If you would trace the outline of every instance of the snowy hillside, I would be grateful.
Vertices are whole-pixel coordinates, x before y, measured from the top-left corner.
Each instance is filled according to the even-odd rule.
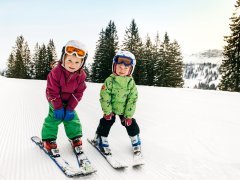
[[[154,87],[138,86],[139,94],[139,99],[135,116],[140,126],[143,149],[146,165],[138,169],[131,168],[132,159],[130,141],[125,130],[117,120],[110,132],[109,140],[114,155],[130,166],[124,171],[118,171],[111,168],[105,161],[86,140],[87,137],[92,138],[102,114],[99,102],[99,91],[102,84],[88,83],[88,87],[81,103],[78,105],[77,110],[83,126],[83,140],[85,152],[98,171],[94,175],[78,178],[81,179],[95,179],[99,180],[116,179],[127,180],[131,179],[182,180],[240,180],[240,125],[239,118],[240,94],[227,92],[187,89],[159,88]],[[1,102],[0,107],[0,148],[0,180],[48,180],[57,179],[59,180],[68,179],[56,166],[29,138],[33,135],[40,135],[42,124],[45,117],[48,111],[48,104],[45,98],[45,91],[46,81],[9,79],[0,76],[0,98]],[[64,132],[63,126],[60,126],[57,143],[64,158],[70,162],[73,166],[77,167],[77,163]]]
[[[184,56],[184,87],[188,88],[207,89],[216,89],[216,88],[220,81],[219,68],[221,64],[223,58],[221,50],[207,50],[199,53],[193,54],[189,56]]]
[[[196,53],[188,55],[185,55],[183,59],[184,63],[186,64],[190,64],[192,63],[197,64],[208,63],[217,64],[221,64],[221,62],[223,57],[222,55],[223,51],[221,50],[213,49],[211,50],[212,49],[201,52]]]

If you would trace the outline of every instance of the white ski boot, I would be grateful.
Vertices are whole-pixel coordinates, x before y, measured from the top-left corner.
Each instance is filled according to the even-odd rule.
[[[105,155],[111,155],[111,148],[110,150],[109,145],[107,137],[101,136],[100,136],[97,134],[96,133],[94,140],[93,140],[100,149]]]
[[[144,164],[144,161],[141,149],[141,141],[139,137],[139,135],[134,135],[136,136],[130,136],[131,141],[132,145],[133,153],[133,164],[132,166],[134,167],[139,166]]]

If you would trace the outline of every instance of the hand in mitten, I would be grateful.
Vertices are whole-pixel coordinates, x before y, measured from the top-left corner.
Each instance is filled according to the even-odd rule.
[[[113,115],[113,113],[111,113],[107,115],[105,113],[103,116],[105,120],[111,120]]]
[[[132,123],[132,118],[125,118],[125,117],[121,120],[124,122],[125,126],[130,126]]]
[[[55,110],[54,111],[54,118],[61,120],[64,118],[64,108],[59,109]]]
[[[74,111],[68,110],[66,110],[66,114],[64,120],[67,121],[71,121],[74,117]]]

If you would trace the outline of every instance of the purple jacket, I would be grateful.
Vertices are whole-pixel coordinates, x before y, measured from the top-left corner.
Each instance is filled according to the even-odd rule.
[[[79,72],[76,72],[72,73],[68,71],[59,63],[56,67],[52,69],[50,73],[48,74],[47,81],[46,96],[48,101],[52,104],[55,110],[57,109],[61,109],[63,107],[63,103],[66,103],[66,109],[69,110],[74,110],[78,103],[81,99],[83,95],[83,93],[86,88],[85,80],[86,78],[86,74],[83,69]]]

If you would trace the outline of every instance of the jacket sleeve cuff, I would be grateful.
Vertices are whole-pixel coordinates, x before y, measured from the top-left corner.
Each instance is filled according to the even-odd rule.
[[[51,104],[52,104],[54,109],[57,110],[63,108],[63,106],[62,102],[51,102]]]

